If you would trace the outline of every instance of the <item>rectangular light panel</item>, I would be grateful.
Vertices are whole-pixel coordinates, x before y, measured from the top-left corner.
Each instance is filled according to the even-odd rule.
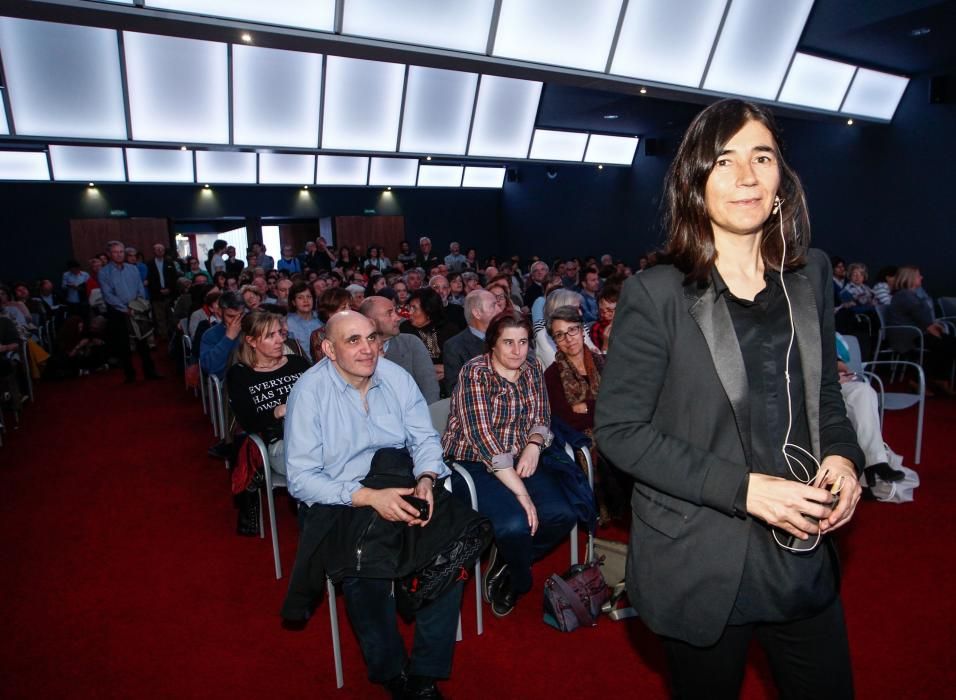
[[[440,166],[422,165],[419,168],[418,181],[418,187],[460,187],[462,182],[463,170],[463,166]]]
[[[129,182],[190,183],[194,182],[193,163],[193,156],[192,151],[157,149],[127,148],[126,153]]]
[[[343,156],[327,156],[319,155],[316,174],[316,185],[350,185],[363,186],[367,184],[368,177],[369,157]]]
[[[462,155],[466,152],[468,134],[478,81],[478,74],[414,66],[410,66],[406,91],[400,150],[413,153]]]
[[[238,144],[314,148],[318,146],[319,111],[321,83],[321,55],[242,45],[233,45],[233,68],[234,142]]]
[[[493,52],[495,56],[604,72],[621,9],[622,0],[512,0],[502,0]]]
[[[112,30],[20,19],[0,18],[0,41],[9,98],[17,134],[25,135],[124,140],[127,136],[116,32]]]
[[[780,102],[788,103],[828,110],[838,111],[854,74],[855,66],[804,54],[796,53],[779,98]]]
[[[124,32],[125,50],[133,140],[191,143],[228,143],[228,121],[227,44],[190,39]]]
[[[462,186],[468,188],[502,188],[504,183],[506,168],[502,167],[479,167],[467,166],[465,168]]]
[[[210,151],[198,150],[196,154],[196,182],[220,184],[256,184],[257,169],[256,154],[250,152]]]
[[[478,98],[473,122],[471,138],[468,154],[474,156],[525,158],[528,152],[543,83],[488,75],[481,75]]]
[[[11,180],[48,181],[50,177],[46,154],[42,152],[30,151],[0,151],[0,180]]]
[[[121,182],[126,180],[122,149],[117,147],[96,147],[51,145],[49,149],[53,168],[53,179],[59,181]]]
[[[533,159],[572,161],[580,162],[583,158],[589,134],[578,132],[571,132],[535,129],[529,157]]]
[[[8,135],[10,133],[6,115],[6,111],[3,107],[3,89],[4,88],[0,87],[0,134],[4,135]]]
[[[335,0],[270,0],[266,2],[262,0],[146,0],[146,7],[156,9],[163,9],[258,22],[332,32],[334,28]]]
[[[389,0],[349,0],[344,4],[343,23],[343,34],[368,37],[427,46],[433,46],[469,52],[485,53],[494,6],[494,0]]]
[[[860,68],[857,72],[841,111],[843,112],[882,119],[891,120],[908,84],[909,79],[898,76]]]
[[[368,184],[372,186],[415,186],[418,169],[418,160],[403,158],[372,158]]]
[[[262,153],[259,156],[259,183],[264,184],[285,184],[300,185],[313,184],[315,180],[315,156],[311,155]]]
[[[814,0],[734,0],[730,7],[705,79],[704,89],[774,100],[781,85]]]
[[[404,79],[405,65],[329,56],[326,60],[326,78],[323,121],[322,149],[396,151]]]
[[[613,165],[625,165],[630,166],[633,162],[639,141],[638,137],[631,137],[591,134],[583,162]]]
[[[699,86],[728,0],[629,0],[611,67],[610,73],[667,83],[695,87]]]

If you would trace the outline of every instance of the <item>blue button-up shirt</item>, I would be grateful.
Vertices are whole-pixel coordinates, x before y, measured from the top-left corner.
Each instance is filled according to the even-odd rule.
[[[291,310],[287,317],[288,336],[298,341],[303,350],[308,353],[311,359],[311,349],[310,340],[312,332],[325,325],[314,314],[307,320],[302,318],[299,314]]]
[[[433,427],[428,407],[412,376],[396,364],[384,358],[379,359],[366,396],[368,411],[364,407],[360,392],[344,380],[329,359],[325,358],[299,378],[288,398],[284,429],[285,455],[289,495],[308,504],[352,505],[352,495],[362,487],[360,481],[368,474],[374,453],[381,448],[408,448],[413,460],[415,477],[427,471],[443,477],[450,473],[444,463],[439,437]]]
[[[146,298],[145,291],[139,269],[131,264],[125,263],[119,268],[112,262],[100,269],[98,276],[98,280],[106,303],[115,310],[126,313],[128,303],[138,298]]]

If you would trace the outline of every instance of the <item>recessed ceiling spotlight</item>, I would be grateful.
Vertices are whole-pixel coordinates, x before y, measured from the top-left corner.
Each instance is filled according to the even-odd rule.
[[[847,124],[848,126],[852,126],[854,124],[854,120],[852,118],[847,120]]]
[[[94,188],[95,187],[95,183],[91,182],[89,182],[88,185],[90,188]]]
[[[188,148],[184,145],[180,147],[181,152],[182,151],[186,151],[187,149]]]
[[[641,93],[639,94],[646,94],[647,92],[647,91],[646,87],[641,87],[639,92]]]
[[[250,43],[252,42],[252,36],[251,34],[246,32],[241,35],[241,39],[243,42]]]
[[[931,28],[927,27],[919,27],[913,29],[909,31],[909,35],[913,37],[919,37],[927,35],[931,32]]]
[[[210,189],[210,185],[209,184],[205,184],[203,185],[204,189]]]
[[[598,166],[597,166],[599,170],[603,170],[603,164],[598,164]]]
[[[392,188],[391,186],[387,186],[386,190],[391,192]]]
[[[307,185],[303,185],[302,189],[304,190],[308,190],[309,188],[309,186]]]
[[[427,162],[432,160],[432,157],[430,155],[426,157]]]

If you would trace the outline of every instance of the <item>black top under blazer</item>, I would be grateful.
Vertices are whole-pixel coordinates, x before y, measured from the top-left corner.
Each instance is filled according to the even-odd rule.
[[[671,265],[659,265],[627,280],[619,302],[595,415],[595,440],[609,461],[635,477],[627,578],[629,598],[645,622],[657,634],[680,639],[697,646],[709,646],[719,639],[731,614],[741,580],[752,519],[736,513],[733,502],[749,470],[743,444],[750,426],[746,369],[725,298],[715,294],[713,285],[684,284],[684,275]],[[810,249],[805,267],[784,275],[791,300],[804,384],[806,410],[813,454],[819,459],[832,454],[850,455],[859,470],[864,460],[847,417],[837,376],[830,264],[824,252]]]

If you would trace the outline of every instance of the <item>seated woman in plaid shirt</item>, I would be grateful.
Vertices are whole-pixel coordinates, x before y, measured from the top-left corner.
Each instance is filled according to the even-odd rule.
[[[464,364],[451,399],[449,421],[442,441],[446,456],[464,465],[475,481],[479,511],[494,523],[495,543],[483,582],[485,598],[498,618],[510,613],[519,597],[532,588],[531,564],[563,541],[579,518],[562,482],[549,464],[553,458],[565,458],[548,450],[547,461],[540,459],[552,440],[549,405],[541,371],[535,359],[528,361],[530,324],[518,314],[506,311],[494,317],[485,334],[486,352]]]

